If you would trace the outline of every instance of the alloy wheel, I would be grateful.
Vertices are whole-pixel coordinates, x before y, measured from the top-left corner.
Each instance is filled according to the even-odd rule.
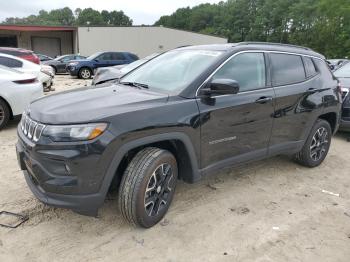
[[[323,157],[327,150],[327,147],[329,143],[328,131],[324,127],[320,127],[315,133],[312,139],[311,145],[310,148],[310,156],[313,161],[318,161]]]
[[[145,210],[148,216],[152,217],[157,215],[163,208],[167,206],[170,194],[173,189],[174,185],[173,172],[171,165],[167,163],[165,163],[158,166],[153,173],[149,179],[145,193],[144,200],[144,204]]]
[[[87,69],[83,69],[81,72],[81,74],[82,78],[86,79],[90,78],[90,74],[91,75],[89,70]]]

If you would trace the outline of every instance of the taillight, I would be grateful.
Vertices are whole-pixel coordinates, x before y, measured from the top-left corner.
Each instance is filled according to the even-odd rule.
[[[37,82],[37,78],[32,78],[30,79],[18,80],[12,82],[19,84],[29,84]]]
[[[34,54],[31,54],[27,55],[22,55],[20,56],[21,58],[32,62],[38,64],[40,64],[40,60],[39,57]]]

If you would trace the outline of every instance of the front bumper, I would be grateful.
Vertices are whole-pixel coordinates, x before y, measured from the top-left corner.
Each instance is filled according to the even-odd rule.
[[[82,149],[75,145],[75,149],[67,147],[59,148],[36,145],[24,136],[19,127],[18,132],[19,137],[16,148],[18,163],[24,174],[25,179],[30,189],[39,200],[44,203],[52,206],[71,209],[80,214],[92,216],[97,216],[98,208],[103,204],[106,193],[101,188],[101,183],[104,177],[104,172],[99,173],[100,170],[97,163],[101,160],[100,156],[87,153],[88,148]]]
[[[79,69],[75,66],[66,66],[66,71],[72,76],[77,76],[79,71]]]

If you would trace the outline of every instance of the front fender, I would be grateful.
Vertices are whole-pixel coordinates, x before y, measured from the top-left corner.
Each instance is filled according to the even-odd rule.
[[[112,160],[109,166],[105,175],[100,189],[100,193],[104,196],[102,201],[103,201],[108,192],[110,186],[114,177],[118,167],[122,160],[125,155],[131,150],[138,147],[158,142],[173,140],[178,140],[182,142],[185,146],[189,156],[189,159],[193,173],[191,178],[187,179],[191,182],[194,182],[200,180],[201,176],[199,172],[198,165],[197,157],[192,143],[190,139],[186,134],[179,132],[173,132],[169,133],[166,133],[149,136],[133,140],[119,147]]]

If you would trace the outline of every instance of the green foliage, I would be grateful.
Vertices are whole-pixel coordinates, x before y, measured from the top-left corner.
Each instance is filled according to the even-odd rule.
[[[194,31],[227,37],[230,42],[251,41],[263,41],[287,43],[301,45],[310,47],[324,54],[329,57],[350,57],[350,0],[228,0],[225,2],[221,2],[217,4],[204,4],[196,6],[192,8],[180,8],[176,12],[169,16],[163,16],[154,24],[175,28]]]
[[[105,10],[100,12],[91,8],[82,9],[78,7],[74,12],[68,7],[63,7],[65,8],[52,10],[50,11],[40,10],[38,15],[32,15],[23,18],[13,17],[6,18],[3,24],[20,24],[24,25],[28,24],[35,25],[46,25],[50,26],[59,25],[70,26],[75,25],[79,26],[88,24],[92,26],[97,25],[132,26],[132,20],[122,11],[113,11],[109,12]]]

